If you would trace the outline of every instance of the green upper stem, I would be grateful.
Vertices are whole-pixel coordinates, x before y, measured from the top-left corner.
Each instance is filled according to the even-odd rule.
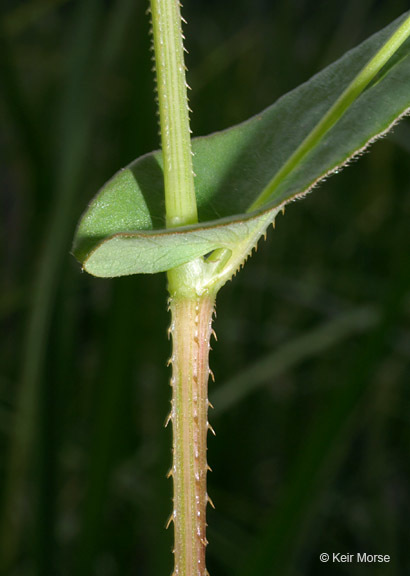
[[[185,72],[183,38],[181,26],[181,17],[179,0],[151,0],[151,6],[159,106],[161,135],[164,166],[164,177],[167,227],[174,227],[192,224],[198,222],[196,199],[195,195],[189,122],[189,112]]]

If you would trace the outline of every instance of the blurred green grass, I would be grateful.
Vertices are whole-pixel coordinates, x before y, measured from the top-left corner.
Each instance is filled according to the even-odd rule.
[[[1,564],[4,574],[17,576],[170,574],[172,570],[172,533],[163,529],[171,506],[171,483],[164,478],[170,463],[170,430],[163,430],[170,394],[166,361],[168,354],[165,278],[161,276],[100,280],[83,275],[69,252],[76,221],[95,191],[115,170],[158,145],[145,1],[6,1],[1,8],[0,84],[2,241],[0,414]],[[317,189],[306,201],[292,204],[240,275],[220,292],[215,327],[218,337],[210,362],[217,381],[209,386],[217,407],[211,418],[218,437],[209,439],[209,490],[217,509],[209,511],[208,563],[211,574],[264,575],[363,574],[363,566],[320,565],[319,553],[364,551],[392,555],[391,564],[371,567],[371,574],[400,575],[410,572],[407,533],[410,505],[408,493],[410,310],[409,263],[410,164],[409,159],[410,126],[407,120],[390,136],[377,144],[362,159]],[[208,2],[198,0],[185,5],[193,132],[196,136],[229,126],[254,114],[404,11],[407,2],[279,0]],[[241,395],[228,393],[240,383]]]

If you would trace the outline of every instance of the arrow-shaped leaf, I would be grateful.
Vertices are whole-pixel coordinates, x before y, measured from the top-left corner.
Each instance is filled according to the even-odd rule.
[[[109,277],[138,273],[153,273],[168,270],[219,249],[225,250],[224,266],[221,278],[225,281],[235,270],[282,207],[294,199],[304,195],[321,180],[344,165],[376,139],[386,133],[410,108],[410,11],[309,80],[248,121],[224,131],[193,140],[195,183],[200,224],[166,230],[164,222],[164,197],[161,151],[156,151],[138,159],[115,175],[98,193],[81,219],[75,238],[73,252],[88,272],[97,276]]]

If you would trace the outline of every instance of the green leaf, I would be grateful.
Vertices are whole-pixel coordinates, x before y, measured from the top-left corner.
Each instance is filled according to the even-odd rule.
[[[160,150],[141,157],[119,172],[100,190],[81,219],[74,242],[73,252],[88,273],[104,277],[165,271],[217,250],[223,257],[219,267],[214,263],[213,271],[218,270],[221,284],[232,275],[285,204],[304,195],[331,173],[336,171],[390,129],[392,125],[410,109],[410,11],[309,80],[248,121],[224,131],[193,140],[195,182],[199,219],[199,224],[171,229],[165,229],[162,157]]]

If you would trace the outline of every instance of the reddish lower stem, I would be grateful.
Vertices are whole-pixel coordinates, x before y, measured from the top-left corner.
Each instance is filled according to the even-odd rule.
[[[170,473],[173,477],[174,489],[172,520],[174,524],[175,543],[174,552],[175,561],[174,576],[205,576],[207,572],[205,563],[206,537],[206,507],[209,500],[206,488],[206,479],[208,467],[206,453],[207,432],[210,427],[208,420],[208,391],[210,338],[212,331],[212,319],[214,308],[214,297],[206,296],[186,298],[175,298],[171,300],[172,323],[170,330],[173,339],[172,370],[171,384],[173,389],[172,404],[170,416],[173,426],[173,464]]]

